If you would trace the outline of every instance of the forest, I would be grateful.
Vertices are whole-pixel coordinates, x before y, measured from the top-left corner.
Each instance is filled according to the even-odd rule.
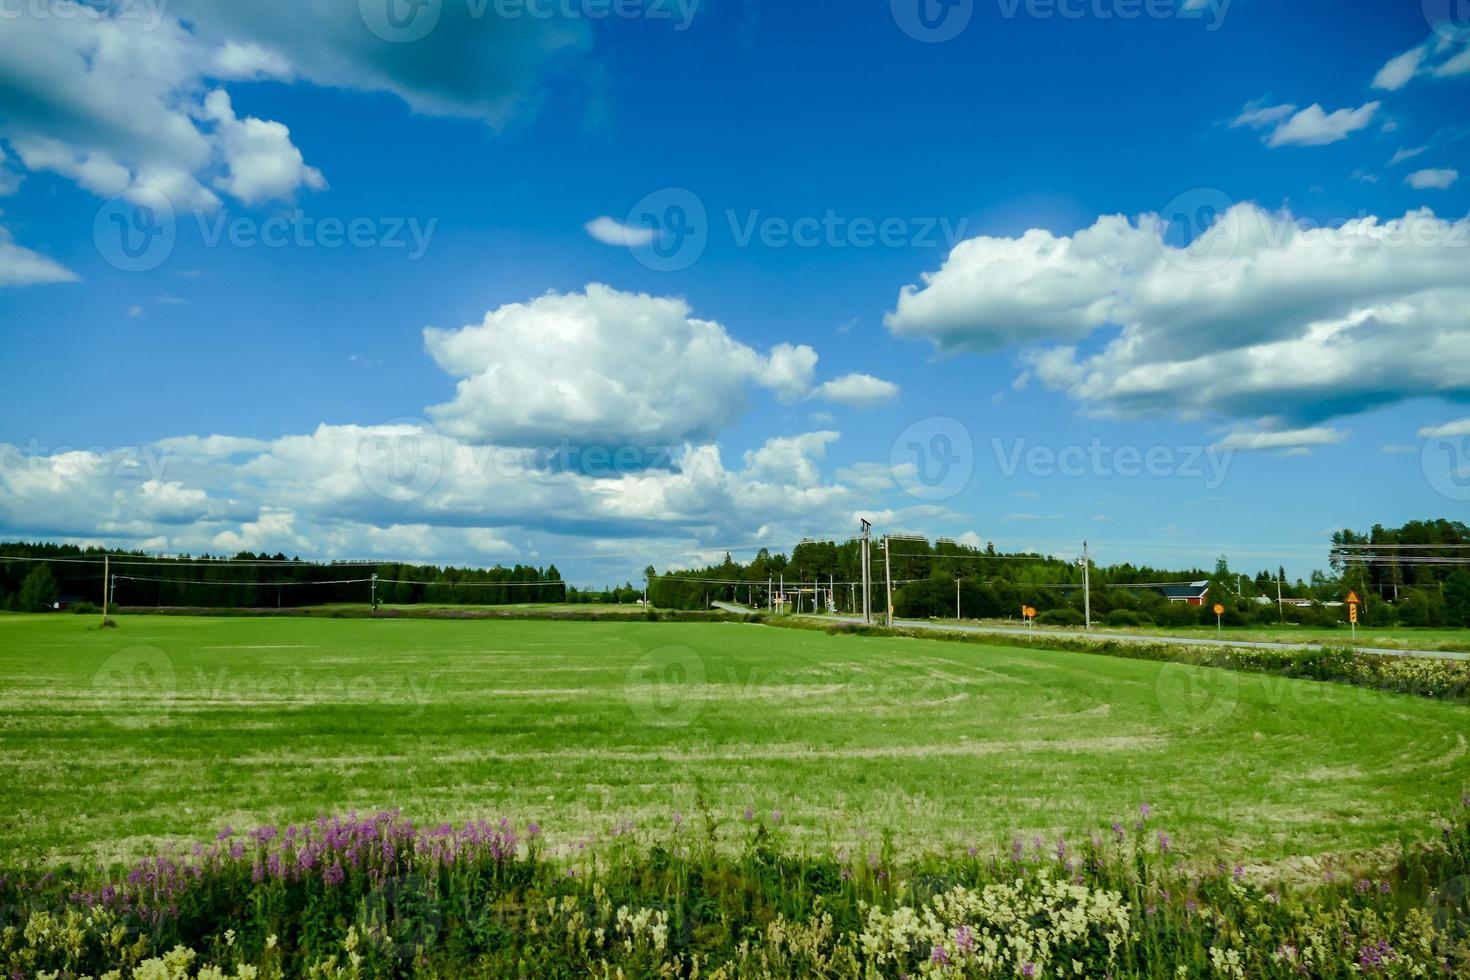
[[[532,603],[581,603],[632,602],[643,594],[630,585],[602,590],[580,590],[564,582],[555,564],[543,568],[519,564],[482,569],[396,563],[349,562],[313,563],[284,556],[243,552],[235,555],[165,558],[140,552],[109,552],[109,573],[113,577],[111,602],[118,607],[189,608],[285,608],[343,603],[401,605],[502,605]],[[60,605],[72,611],[99,610],[103,601],[103,550],[62,544],[0,542],[0,610],[39,611]]]

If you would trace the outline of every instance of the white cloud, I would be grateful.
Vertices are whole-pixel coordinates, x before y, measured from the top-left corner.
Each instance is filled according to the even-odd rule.
[[[48,258],[14,243],[10,231],[0,226],[0,287],[23,286],[77,281],[78,277],[68,269]]]
[[[281,126],[252,119],[243,124],[254,139],[242,144],[240,135],[205,104],[202,80],[210,70],[211,50],[175,19],[165,18],[151,29],[144,19],[96,14],[88,16],[8,19],[0,37],[0,85],[18,94],[9,101],[0,133],[27,169],[55,171],[103,197],[148,188],[164,193],[179,209],[210,209],[219,199],[199,179],[240,157],[242,165],[256,167],[260,127],[268,127],[274,156],[281,156],[281,141],[300,159]],[[278,182],[259,185],[264,190],[291,192]],[[301,167],[296,174],[304,181],[313,171]]]
[[[1424,48],[1420,46],[1394,57],[1379,70],[1372,83],[1373,87],[1389,91],[1396,91],[1404,87],[1418,71],[1425,54]]]
[[[1347,437],[1346,431],[1325,427],[1314,427],[1293,430],[1235,431],[1214,445],[1213,449],[1242,451],[1263,450],[1285,450],[1337,444]]]
[[[301,153],[291,142],[289,130],[282,124],[251,117],[241,120],[235,116],[228,93],[215,89],[204,100],[204,115],[216,123],[222,154],[229,172],[215,180],[216,186],[249,205],[272,199],[287,199],[300,187],[323,190],[327,185],[320,171],[306,165]]]
[[[756,379],[761,385],[770,389],[783,401],[794,401],[806,395],[813,384],[818,355],[810,346],[781,343],[774,347]]]
[[[0,92],[7,92],[0,135],[28,171],[53,171],[104,197],[147,189],[164,193],[178,210],[209,210],[220,204],[213,187],[252,203],[325,186],[320,173],[305,164],[282,123],[247,117],[241,121],[205,99],[219,81],[268,79],[395,94],[418,112],[474,118],[496,127],[537,108],[542,74],[564,53],[582,51],[591,43],[589,25],[573,18],[485,17],[477,4],[424,5],[415,9],[419,26],[435,25],[412,43],[399,43],[392,24],[370,24],[373,6],[348,2],[265,0],[177,0],[164,6],[117,4],[80,4],[59,0],[55,17],[6,17],[0,36]]]
[[[1457,170],[1451,169],[1423,169],[1410,174],[1405,179],[1405,183],[1416,189],[1447,189],[1458,180],[1459,174]]]
[[[779,344],[766,357],[732,338],[720,323],[696,318],[684,300],[621,292],[596,283],[580,293],[549,293],[529,303],[509,304],[487,314],[483,322],[456,330],[426,329],[426,346],[438,365],[459,381],[454,399],[429,411],[446,432],[462,438],[499,440],[521,445],[594,444],[672,444],[708,439],[729,425],[746,407],[746,389],[753,384],[765,387],[784,400],[798,399],[809,391],[817,356],[810,347]]]
[[[1470,436],[1470,418],[1464,418],[1439,425],[1422,428],[1418,431],[1419,438],[1455,438],[1465,436]]]
[[[1417,76],[1440,78],[1451,78],[1470,72],[1470,45],[1463,39],[1457,40],[1437,31],[1420,45],[1393,58],[1380,69],[1373,82],[1375,88],[1397,92]]]
[[[1470,219],[1447,223],[1424,209],[1390,221],[1368,216],[1329,230],[1304,228],[1290,215],[1237,204],[1185,250],[1166,244],[1158,215],[1144,215],[1135,223],[1110,215],[1070,237],[1033,230],[1013,239],[978,239],[958,245],[939,272],[926,275],[924,289],[905,288],[887,324],[898,335],[927,337],[942,349],[986,351],[1060,340],[1057,346],[1034,347],[1022,356],[1028,372],[1050,388],[1065,391],[1095,411],[1117,415],[1184,414],[1253,419],[1275,414],[1304,424],[1425,395],[1460,396],[1470,388]],[[1097,352],[1083,355],[1075,344],[1106,329],[1119,332]]]
[[[822,431],[787,437],[775,437],[756,450],[746,452],[743,457],[747,470],[752,476],[765,481],[805,488],[817,485],[821,478],[819,462],[825,455],[827,446],[841,438],[838,432]]]
[[[1393,166],[1422,154],[1428,150],[1429,146],[1421,146],[1414,148],[1402,148],[1395,153],[1388,163],[1388,166]]]
[[[1285,104],[1273,106],[1266,106],[1260,101],[1247,104],[1241,112],[1231,123],[1231,128],[1248,127],[1258,129],[1279,123],[1297,110],[1296,104]]]
[[[925,335],[942,349],[984,352],[1047,338],[1082,338],[1107,317],[1113,302],[1114,283],[1130,267],[1158,256],[1154,238],[1139,234],[1123,216],[1101,217],[1095,225],[1070,237],[1058,237],[1045,230],[1033,229],[1016,239],[981,236],[957,244],[938,272],[924,274],[924,288],[904,286],[896,310],[886,316],[885,323],[898,336]]]
[[[626,225],[608,216],[601,216],[589,222],[584,226],[589,235],[597,241],[607,245],[627,247],[639,247],[649,244],[654,239],[656,232],[654,228],[638,228]]]
[[[1308,146],[1326,145],[1345,139],[1352,133],[1367,128],[1381,104],[1375,100],[1356,109],[1340,109],[1330,113],[1325,112],[1319,104],[1314,104],[1298,112],[1275,129],[1266,140],[1267,146],[1276,147],[1291,145]]]
[[[899,393],[898,385],[866,374],[849,374],[842,377],[825,382],[813,392],[813,396],[860,409],[869,409],[897,397]]]

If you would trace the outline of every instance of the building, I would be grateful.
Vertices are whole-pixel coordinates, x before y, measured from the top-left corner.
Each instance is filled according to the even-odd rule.
[[[1172,603],[1182,603],[1192,606],[1200,607],[1204,606],[1208,598],[1209,590],[1209,584],[1207,580],[1183,585],[1166,585],[1158,587],[1158,591]]]

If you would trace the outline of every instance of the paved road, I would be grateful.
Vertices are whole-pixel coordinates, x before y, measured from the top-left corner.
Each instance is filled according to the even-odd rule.
[[[1048,629],[1036,631],[1042,636],[1094,640],[1102,638],[1135,643],[1166,643],[1240,648],[1294,650],[1322,645],[1317,643],[1288,643],[1205,637],[1102,633],[1090,633],[1079,630]],[[964,633],[1027,636],[1031,633],[1024,627],[1010,627],[940,623],[918,620],[894,620],[897,627]],[[1373,647],[1357,647],[1358,652],[1368,654],[1463,661],[1470,660],[1470,654],[1446,651],[1431,651]],[[861,623],[860,617],[838,616],[808,616],[813,619],[830,622],[834,620],[851,623]],[[733,603],[712,603],[718,607],[732,612],[747,613],[756,611]]]

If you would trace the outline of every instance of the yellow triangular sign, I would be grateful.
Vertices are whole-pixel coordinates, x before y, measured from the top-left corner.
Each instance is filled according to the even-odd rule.
[[[1346,601],[1350,605],[1356,605],[1360,604],[1360,599],[1355,591],[1350,591]]]

